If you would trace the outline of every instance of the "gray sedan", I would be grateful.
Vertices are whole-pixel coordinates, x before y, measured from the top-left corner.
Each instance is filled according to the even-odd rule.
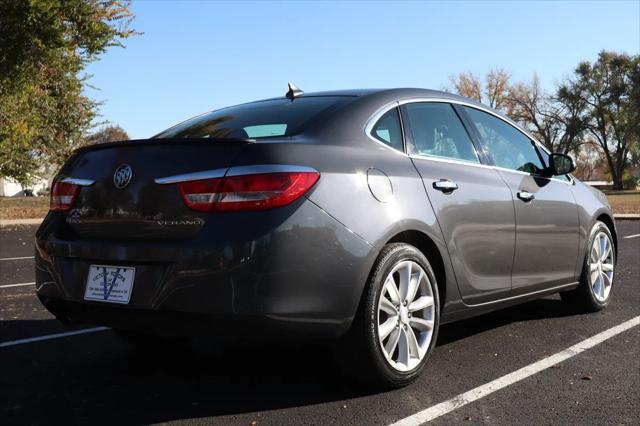
[[[106,144],[78,149],[62,168],[51,190],[51,210],[36,235],[37,294],[44,305],[65,323],[87,322],[109,326],[136,346],[171,337],[206,335],[213,338],[286,339],[338,339],[350,371],[378,385],[393,387],[406,385],[418,377],[435,345],[439,325],[555,293],[576,310],[598,311],[610,303],[616,257],[617,240],[613,215],[604,195],[570,176],[575,166],[568,155],[551,153],[508,118],[474,101],[446,93],[421,89],[357,90],[304,94],[292,85],[286,96],[217,110],[183,122],[149,139]]]

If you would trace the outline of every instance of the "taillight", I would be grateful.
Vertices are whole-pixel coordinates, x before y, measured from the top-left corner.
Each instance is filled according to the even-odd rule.
[[[184,182],[179,185],[180,191],[187,206],[196,211],[240,211],[265,210],[286,205],[297,199],[309,190],[320,177],[320,172],[278,172],[276,173],[267,173],[253,174]]]
[[[223,179],[221,178],[215,178],[213,179],[199,180],[184,182],[179,184],[180,191],[187,206],[192,209],[198,211],[212,211],[214,203],[218,197],[218,189]]]
[[[55,182],[52,188],[50,202],[50,211],[67,211],[74,205],[81,187],[75,184],[63,182]]]

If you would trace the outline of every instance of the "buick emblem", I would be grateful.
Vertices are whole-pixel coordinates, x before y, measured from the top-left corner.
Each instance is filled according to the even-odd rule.
[[[131,167],[127,164],[121,164],[116,170],[114,174],[113,180],[115,188],[121,189],[127,186],[130,182],[132,178],[133,173]]]

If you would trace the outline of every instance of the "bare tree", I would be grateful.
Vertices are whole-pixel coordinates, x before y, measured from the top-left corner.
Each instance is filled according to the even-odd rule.
[[[107,125],[94,133],[87,137],[87,144],[97,144],[120,141],[124,141],[129,139],[129,135],[127,133],[123,128],[118,125]]]
[[[508,99],[509,105],[509,113],[510,117],[528,130],[541,142],[550,150],[556,151],[558,140],[561,136],[561,130],[557,118],[555,107],[552,103],[550,98],[541,90],[538,77],[535,74],[533,78],[528,84],[523,82],[512,85],[509,89]]]
[[[460,95],[486,104],[491,107],[505,112],[508,104],[508,93],[510,74],[502,69],[492,69],[485,75],[484,84],[479,77],[470,72],[463,73],[449,77],[451,86],[450,90]]]
[[[487,74],[485,78],[485,86],[484,95],[489,106],[496,109],[505,111],[508,105],[509,82],[510,74],[503,69],[492,69]]]
[[[450,76],[450,83],[452,87],[452,91],[462,96],[481,102],[483,101],[482,96],[482,84],[479,78],[470,72],[466,72],[454,76]]]
[[[608,167],[615,189],[622,189],[629,166],[638,167],[640,160],[640,55],[628,55],[602,51],[595,63],[583,62],[576,68],[572,77],[559,85],[553,95],[544,92],[536,75],[530,82],[510,83],[510,75],[502,69],[491,69],[485,76],[484,81],[469,71],[450,77],[450,90],[488,105],[505,113],[526,129],[552,152],[575,153],[586,177],[592,175],[597,171],[592,167]],[[587,140],[595,141],[600,147],[596,150],[591,142],[583,147]],[[598,157],[604,161],[595,161]]]
[[[575,152],[583,141],[583,137],[588,120],[584,103],[578,98],[565,96],[557,97],[551,97],[541,89],[538,77],[535,75],[529,83],[516,83],[509,88],[508,101],[508,115],[529,131],[551,151],[564,153]]]
[[[589,140],[575,150],[576,165],[576,169],[573,174],[578,178],[585,181],[605,179],[606,178],[605,173],[607,168],[605,159],[598,143],[593,140]]]

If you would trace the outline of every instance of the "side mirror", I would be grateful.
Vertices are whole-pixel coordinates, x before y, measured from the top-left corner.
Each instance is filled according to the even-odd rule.
[[[548,170],[550,175],[554,176],[565,175],[570,173],[574,171],[576,167],[571,157],[565,154],[559,153],[554,153],[549,155],[549,165]]]

